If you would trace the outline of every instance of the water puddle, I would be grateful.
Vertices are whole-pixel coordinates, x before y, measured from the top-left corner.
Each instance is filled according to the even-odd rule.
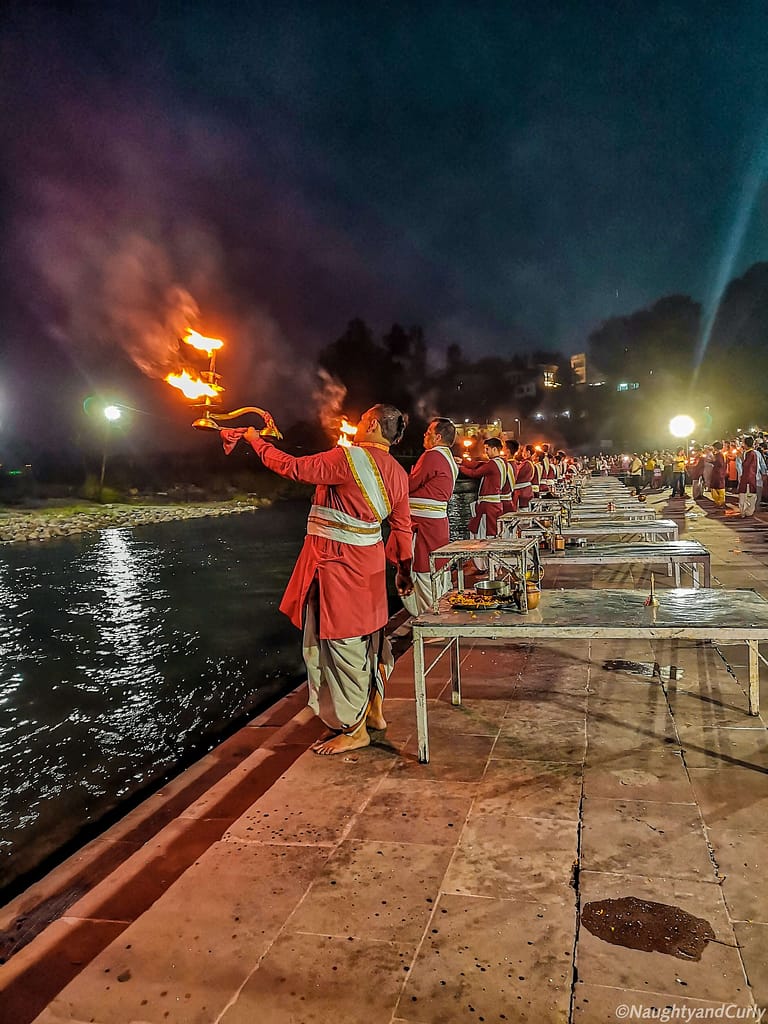
[[[620,660],[608,660],[603,663],[603,669],[609,671],[626,672],[630,674],[643,676],[645,678],[653,678],[657,677],[665,681],[682,679],[683,671],[680,667],[673,665],[662,666],[654,662],[638,662],[618,659]]]
[[[612,944],[647,952],[659,952],[689,961],[699,961],[708,942],[715,939],[715,933],[708,921],[694,916],[678,907],[632,897],[626,897],[587,903],[582,910],[581,921],[587,930],[599,938]]]

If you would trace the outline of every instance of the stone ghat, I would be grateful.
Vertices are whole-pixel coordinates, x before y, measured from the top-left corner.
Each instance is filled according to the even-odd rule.
[[[253,511],[271,505],[271,500],[266,498],[254,498],[246,501],[190,504],[171,504],[158,506],[138,505],[109,505],[72,510],[22,511],[0,511],[0,544],[27,542],[39,542],[108,528],[140,526],[187,519],[236,514]]]

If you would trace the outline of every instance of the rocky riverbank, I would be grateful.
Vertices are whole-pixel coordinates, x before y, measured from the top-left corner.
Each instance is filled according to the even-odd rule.
[[[27,542],[39,542],[108,528],[129,527],[203,517],[239,514],[268,506],[272,503],[270,498],[250,498],[246,500],[222,502],[145,505],[117,504],[24,510],[0,509],[0,544]]]

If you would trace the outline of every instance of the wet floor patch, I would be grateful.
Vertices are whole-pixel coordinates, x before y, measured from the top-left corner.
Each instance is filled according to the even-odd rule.
[[[666,681],[681,679],[684,671],[678,666],[672,665],[660,665],[655,662],[640,662],[617,659],[619,660],[608,660],[603,663],[603,669],[609,671],[625,672],[632,675],[639,675],[645,678],[659,678]]]
[[[657,952],[692,961],[699,961],[708,942],[715,939],[715,933],[708,921],[694,916],[678,907],[632,897],[625,897],[587,903],[582,910],[581,921],[585,928],[597,937],[612,944],[647,952]]]

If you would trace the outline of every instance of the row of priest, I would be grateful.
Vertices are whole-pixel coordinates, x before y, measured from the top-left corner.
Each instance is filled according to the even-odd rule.
[[[397,408],[381,403],[366,411],[358,422],[353,443],[311,456],[295,457],[277,448],[253,427],[221,430],[227,451],[242,438],[250,444],[265,466],[284,478],[315,485],[304,544],[279,608],[303,631],[303,654],[308,676],[309,705],[331,731],[312,746],[316,753],[327,756],[369,746],[372,733],[387,728],[383,712],[384,684],[393,666],[392,650],[383,631],[388,618],[386,559],[396,565],[396,587],[408,611],[415,616],[432,604],[429,554],[449,541],[448,505],[459,472],[481,481],[469,528],[473,537],[495,537],[500,514],[527,506],[534,494],[549,489],[558,469],[546,452],[538,459],[533,450],[494,438],[485,440],[485,460],[456,462],[452,449],[457,429],[448,418],[431,419],[424,436],[424,451],[408,476],[389,451],[401,439],[407,420]],[[389,537],[384,545],[382,523],[389,524]]]

